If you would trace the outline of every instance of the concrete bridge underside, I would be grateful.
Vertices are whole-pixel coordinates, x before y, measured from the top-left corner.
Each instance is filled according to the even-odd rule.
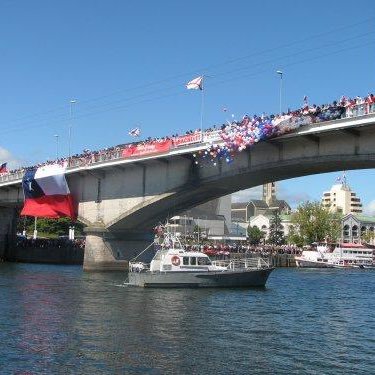
[[[268,182],[321,173],[344,170],[375,168],[375,125],[369,121],[366,126],[329,129],[325,131],[286,136],[257,144],[250,149],[237,154],[232,163],[220,162],[215,165],[210,162],[195,165],[191,150],[183,153],[155,158],[146,158],[130,163],[121,162],[104,165],[100,168],[89,168],[70,174],[68,178],[71,190],[79,203],[79,220],[87,225],[87,231],[84,266],[85,270],[106,270],[123,269],[128,260],[145,248],[152,239],[152,226],[177,213],[218,197]],[[13,185],[0,189],[0,202],[14,204],[20,203],[20,185]]]

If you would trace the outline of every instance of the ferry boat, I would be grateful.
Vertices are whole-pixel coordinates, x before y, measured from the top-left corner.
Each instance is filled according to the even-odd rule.
[[[270,274],[274,268],[261,258],[211,261],[208,255],[201,252],[193,251],[187,251],[176,236],[168,233],[164,237],[163,241],[152,260],[150,264],[140,262],[135,259],[129,262],[128,284],[133,286],[148,287],[176,288],[185,287],[191,288],[206,287],[264,287]]]
[[[315,250],[304,250],[300,256],[296,256],[295,259],[297,267],[320,268],[375,268],[374,259],[374,250],[361,244],[349,243],[342,243],[331,246],[333,245],[325,244],[318,244]]]

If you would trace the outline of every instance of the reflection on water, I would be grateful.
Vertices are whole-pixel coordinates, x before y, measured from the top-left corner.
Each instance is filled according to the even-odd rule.
[[[179,374],[194,373],[314,373],[347,374],[374,373],[375,321],[374,283],[375,273],[363,270],[310,270],[279,269],[272,273],[266,289],[190,289],[154,290],[129,287],[124,284],[126,274],[84,274],[78,266],[65,266],[10,264],[0,264],[0,373],[60,374],[167,373]]]

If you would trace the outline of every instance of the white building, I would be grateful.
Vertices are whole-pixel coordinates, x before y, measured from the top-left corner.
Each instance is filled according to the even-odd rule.
[[[278,211],[280,215],[282,230],[285,237],[289,234],[291,208],[286,201],[277,199],[276,194],[277,192],[276,183],[272,182],[263,185],[262,199],[259,200],[253,199],[247,202],[241,203],[232,203],[232,228],[231,233],[241,233],[242,235],[246,235],[248,226],[255,226],[261,230],[264,234],[266,239],[269,237],[270,227],[270,222],[275,212]]]
[[[256,226],[258,228],[264,233],[266,240],[269,236],[272,217],[270,216],[261,215],[257,215],[257,216],[251,218],[248,224],[252,227]],[[289,234],[291,222],[290,224],[290,215],[282,214],[280,216],[281,225],[281,229],[283,233],[284,236],[287,236]]]
[[[338,212],[346,215],[350,213],[357,214],[362,214],[362,204],[360,198],[356,196],[356,193],[352,191],[346,181],[345,176],[341,179],[340,177],[340,182],[332,186],[331,190],[323,193],[322,202],[323,206],[333,212]]]
[[[374,244],[375,234],[375,217],[369,216],[348,214],[343,217],[341,222],[342,226],[342,238],[343,242],[358,243],[365,240],[364,239],[368,234],[371,239],[369,243]]]

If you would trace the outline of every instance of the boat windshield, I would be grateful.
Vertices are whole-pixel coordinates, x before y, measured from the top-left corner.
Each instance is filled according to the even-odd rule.
[[[203,257],[198,257],[197,260],[198,261],[198,265],[211,265],[211,262],[209,258]]]

